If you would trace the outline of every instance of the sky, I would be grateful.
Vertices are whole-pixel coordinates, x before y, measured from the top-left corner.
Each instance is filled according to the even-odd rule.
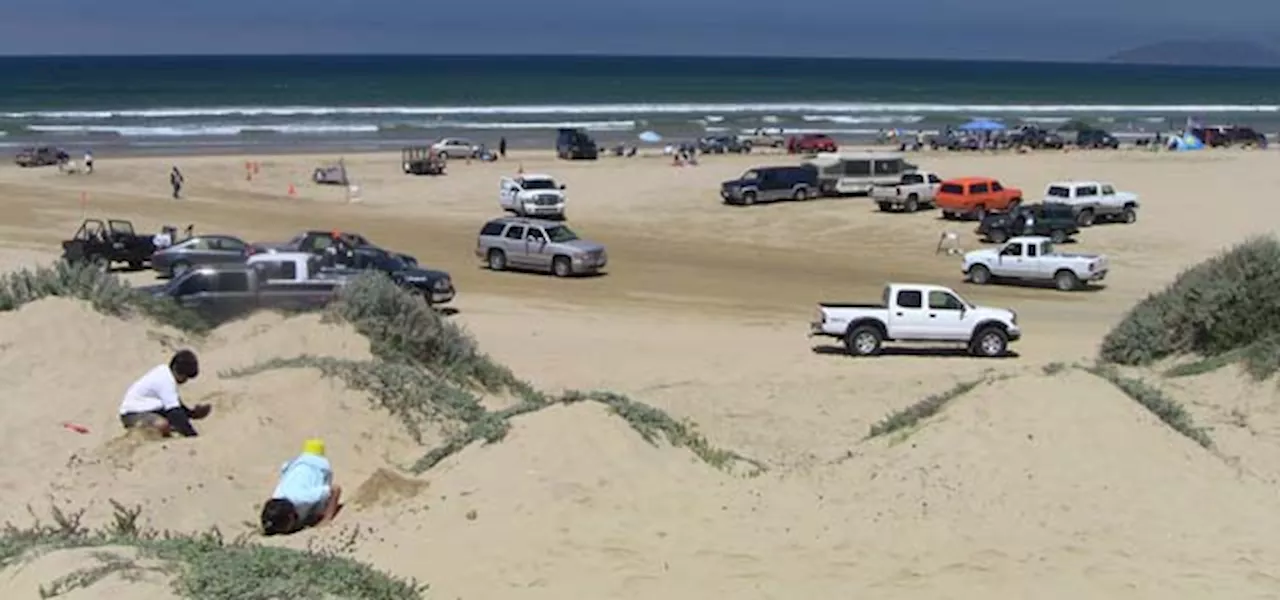
[[[858,0],[302,0],[43,0],[3,11],[0,21],[0,54],[267,54],[288,53],[497,54],[634,54],[813,56],[1022,60],[1096,60],[1134,46],[1177,38],[1250,39],[1280,43],[1280,0],[1068,0],[897,0],[889,3]]]

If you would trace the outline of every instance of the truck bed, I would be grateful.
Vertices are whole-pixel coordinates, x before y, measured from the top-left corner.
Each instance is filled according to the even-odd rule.
[[[823,308],[852,309],[887,309],[887,305],[876,303],[865,303],[843,302],[820,302],[819,306]]]

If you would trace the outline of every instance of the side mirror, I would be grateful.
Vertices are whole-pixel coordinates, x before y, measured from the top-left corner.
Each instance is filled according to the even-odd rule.
[[[559,189],[564,190],[566,190],[568,185],[562,184],[559,186]]]

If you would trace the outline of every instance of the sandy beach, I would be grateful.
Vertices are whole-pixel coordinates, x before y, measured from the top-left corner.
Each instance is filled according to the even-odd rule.
[[[717,186],[753,166],[796,162],[783,155],[708,156],[697,167],[676,167],[659,155],[566,163],[546,152],[520,151],[496,163],[453,161],[442,178],[403,176],[397,153],[344,156],[360,197],[310,183],[311,171],[339,155],[99,157],[92,176],[0,165],[0,271],[50,262],[84,217],[129,219],[143,232],[168,224],[260,242],[284,241],[303,229],[344,229],[451,273],[458,290],[455,316],[493,357],[544,390],[614,390],[690,421],[715,444],[764,462],[769,471],[750,478],[717,471],[682,449],[647,443],[622,421],[591,403],[558,407],[517,419],[504,442],[469,448],[414,479],[391,474],[423,453],[392,417],[313,369],[277,371],[231,380],[215,373],[300,354],[359,358],[369,356],[368,342],[353,330],[308,316],[257,315],[222,327],[195,346],[207,374],[184,389],[184,398],[215,405],[198,439],[143,443],[122,439],[115,410],[127,384],[170,354],[180,336],[157,325],[102,316],[81,302],[49,298],[0,315],[0,378],[9,399],[1,428],[8,459],[0,464],[0,519],[22,524],[51,505],[85,509],[88,523],[110,520],[112,500],[141,507],[150,527],[247,533],[281,463],[309,436],[322,436],[347,494],[365,485],[332,525],[266,543],[301,548],[351,539],[351,555],[392,573],[427,581],[435,598],[829,598],[860,594],[875,598],[1274,598],[1280,588],[1280,403],[1275,384],[1249,382],[1232,370],[1160,383],[1219,441],[1215,454],[1178,435],[1108,382],[1076,369],[1054,372],[1045,366],[1093,360],[1100,339],[1131,307],[1187,267],[1251,235],[1276,232],[1270,191],[1280,184],[1277,152],[1232,150],[1179,153],[1128,151],[1026,154],[912,153],[907,159],[946,177],[990,175],[1038,200],[1048,181],[1102,179],[1143,198],[1138,223],[1085,228],[1070,250],[1109,254],[1113,270],[1102,288],[1084,293],[963,283],[959,258],[933,252],[941,232],[955,230],[966,250],[979,248],[972,224],[939,220],[938,212],[880,213],[866,197],[740,207],[721,205]],[[1025,334],[1008,360],[901,353],[863,360],[820,350],[827,343],[805,337],[817,301],[875,301],[890,281],[946,284],[978,304],[1016,309]],[[605,276],[565,280],[533,274],[489,272],[473,254],[478,230],[498,210],[499,177],[518,171],[551,174],[567,185],[569,225],[582,236],[606,244],[611,259]],[[895,410],[977,378],[983,382],[908,435],[864,441],[870,426]],[[19,599],[88,558],[63,552],[0,574],[0,596]],[[167,597],[159,580],[103,582],[66,598]],[[182,200],[170,200],[167,173],[176,164],[188,182]],[[245,161],[260,163],[259,175],[246,181]],[[87,425],[89,434],[69,433],[65,420]],[[146,272],[124,275],[136,284],[151,283]]]

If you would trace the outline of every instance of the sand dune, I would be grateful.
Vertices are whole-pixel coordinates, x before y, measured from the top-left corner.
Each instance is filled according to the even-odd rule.
[[[700,461],[685,449],[649,444],[622,420],[594,402],[555,407],[514,419],[505,441],[468,447],[419,477],[401,471],[442,437],[434,430],[419,444],[369,398],[307,367],[223,379],[218,372],[304,354],[362,360],[370,357],[369,342],[349,328],[308,316],[256,315],[194,342],[154,324],[103,317],[76,300],[46,299],[0,315],[0,384],[8,393],[1,427],[7,460],[0,464],[0,519],[23,523],[49,505],[86,509],[86,523],[109,523],[113,501],[144,506],[145,525],[193,532],[215,525],[228,534],[248,532],[280,466],[307,436],[323,436],[350,502],[334,525],[265,543],[298,548],[347,544],[356,557],[390,572],[431,582],[433,597],[762,598],[870,596],[878,598],[1268,598],[1280,587],[1280,522],[1274,511],[1280,449],[1274,383],[1246,384],[1233,369],[1183,379],[1142,371],[1214,430],[1215,454],[1177,434],[1109,383],[1076,369],[1046,376],[1043,365],[1092,357],[1102,336],[1135,301],[1214,248],[1273,228],[1257,186],[1277,183],[1273,152],[1228,152],[1190,156],[1077,152],[1030,157],[924,154],[917,162],[947,174],[994,174],[1031,190],[1059,177],[1101,177],[1143,194],[1145,205],[1138,225],[1091,228],[1073,250],[1108,252],[1115,270],[1105,290],[1083,294],[962,284],[953,259],[930,254],[943,225],[930,214],[883,215],[855,199],[734,211],[717,204],[713,185],[764,158],[711,157],[699,169],[675,169],[655,160],[569,164],[521,154],[526,170],[550,171],[570,183],[574,228],[609,245],[612,266],[607,277],[570,281],[480,270],[470,252],[478,224],[494,214],[496,178],[512,164],[455,164],[445,179],[404,178],[386,154],[347,157],[365,192],[362,204],[345,205],[334,190],[302,186],[292,199],[283,190],[308,176],[316,156],[272,157],[254,182],[243,181],[242,157],[184,157],[190,201],[164,200],[167,159],[101,160],[93,180],[0,166],[0,198],[11,216],[0,232],[0,271],[46,260],[79,222],[78,190],[92,185],[92,212],[135,219],[141,229],[167,222],[238,233],[251,240],[283,240],[300,228],[343,226],[451,272],[460,289],[455,319],[474,333],[484,350],[544,390],[608,388],[694,422],[713,444],[765,461],[770,471],[756,478],[734,477]],[[876,299],[885,280],[941,281],[980,303],[1017,308],[1027,334],[1008,361],[908,354],[854,361],[804,337],[807,314],[818,299]],[[123,438],[115,414],[121,392],[136,376],[188,344],[200,353],[206,372],[183,393],[216,406],[198,439],[157,442]],[[90,550],[61,551],[0,573],[0,597],[24,598],[65,573],[98,564]],[[865,441],[869,427],[893,411],[978,376],[989,380],[913,429]],[[113,576],[68,598],[169,597],[166,579],[135,583]],[[63,429],[64,421],[86,425],[88,435]]]

